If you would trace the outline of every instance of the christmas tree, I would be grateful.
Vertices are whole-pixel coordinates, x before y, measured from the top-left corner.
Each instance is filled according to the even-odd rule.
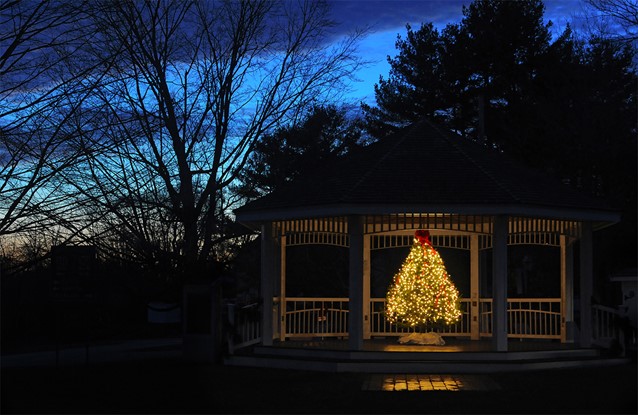
[[[459,294],[447,272],[442,258],[430,242],[428,231],[418,230],[415,234],[415,238],[409,254],[398,273],[393,277],[393,283],[387,294],[386,309],[386,317],[389,322],[402,324],[411,327],[431,328],[443,324],[448,325],[456,323],[461,317]]]

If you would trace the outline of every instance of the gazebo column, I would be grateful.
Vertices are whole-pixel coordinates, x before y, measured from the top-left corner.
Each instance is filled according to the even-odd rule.
[[[479,304],[480,300],[479,293],[479,234],[472,234],[470,237],[470,311],[470,330],[471,340],[480,340],[480,326],[479,315],[480,311]]]
[[[280,239],[280,269],[279,302],[279,341],[285,341],[286,335],[286,249],[287,239],[284,234]]]
[[[582,233],[580,245],[580,347],[590,347],[592,343],[592,306],[593,284],[593,248],[592,225],[589,221],[582,223]]]
[[[371,337],[371,312],[370,308],[371,304],[370,297],[370,289],[371,291],[370,283],[371,269],[370,254],[371,252],[370,247],[371,239],[370,235],[363,235],[363,305],[363,339],[369,340]]]
[[[349,348],[352,350],[363,350],[363,317],[364,267],[364,249],[363,222],[364,218],[361,216],[348,216],[348,223],[349,247],[349,312],[348,316]]]
[[[560,263],[561,285],[561,343],[569,343],[573,342],[573,256],[573,246],[568,243],[567,236],[561,234],[560,239]]]
[[[492,243],[493,247],[492,284],[492,343],[494,351],[508,351],[507,336],[507,277],[508,269],[507,258],[508,226],[508,217],[504,215],[494,216]]]
[[[261,344],[265,346],[269,346],[273,344],[273,304],[274,286],[276,275],[276,255],[275,242],[273,236],[273,227],[271,222],[267,222],[261,226],[261,297],[262,301],[261,330]]]

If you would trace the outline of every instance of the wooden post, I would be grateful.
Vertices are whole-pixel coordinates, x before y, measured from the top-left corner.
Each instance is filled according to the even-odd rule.
[[[478,234],[472,234],[470,237],[470,248],[471,252],[470,263],[470,320],[470,328],[471,340],[480,340],[480,312],[479,303],[480,299],[479,292],[479,239]]]
[[[508,266],[507,262],[508,222],[508,217],[503,215],[494,217],[493,241],[492,290],[492,315],[493,319],[492,328],[492,344],[495,351],[508,351],[507,336],[507,280]]]
[[[363,290],[364,286],[363,281],[364,244],[363,239],[363,217],[359,216],[348,216],[349,252],[349,313],[348,317],[349,347],[352,350],[363,350]]]
[[[275,252],[272,222],[261,225],[261,297],[262,301],[261,330],[261,345],[269,346],[273,344],[273,305],[274,283],[276,273],[275,260]]]
[[[591,347],[592,341],[592,306],[593,284],[593,248],[592,225],[589,221],[582,224],[582,233],[580,247],[580,347]]]
[[[287,239],[284,234],[280,239],[280,296],[279,307],[279,337],[280,341],[285,341],[286,337],[286,247]]]
[[[567,333],[566,334],[566,341],[572,343],[574,342],[574,271],[574,247],[573,243],[569,243],[566,247],[566,276],[565,299],[565,313]]]
[[[567,236],[561,234],[560,239],[560,264],[561,286],[561,343],[569,343],[573,342],[573,246],[568,244]]]
[[[370,272],[371,268],[370,259],[370,235],[364,235],[363,238],[363,307],[363,339],[371,339],[371,331],[370,286]]]

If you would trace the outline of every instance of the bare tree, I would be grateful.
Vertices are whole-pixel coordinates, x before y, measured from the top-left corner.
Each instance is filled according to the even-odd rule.
[[[53,2],[3,0],[0,4],[0,235],[47,231],[55,225],[62,226],[72,221],[68,203],[53,180],[59,172],[76,162],[80,155],[71,145],[74,134],[67,123],[87,96],[78,80],[92,69],[86,66],[72,72],[67,71],[69,59],[76,56],[85,40],[82,28],[82,1],[73,3],[63,0]]]
[[[589,24],[595,26],[597,31],[605,37],[614,38],[629,43],[635,43],[638,39],[638,3],[634,0],[586,0],[586,3],[597,12],[594,16],[588,16]]]
[[[82,146],[90,159],[80,168],[64,171],[80,205],[92,206],[94,216],[101,218],[99,234],[119,234],[147,252],[153,252],[163,236],[161,252],[170,251],[187,277],[202,276],[213,251],[224,235],[228,187],[233,183],[259,137],[306,106],[333,98],[343,90],[343,83],[360,65],[354,51],[360,34],[356,33],[334,46],[327,44],[331,26],[326,2],[274,2],[270,0],[211,2],[145,0],[138,2],[104,1],[92,2],[91,17],[94,30],[94,61],[105,62],[103,80],[85,104],[85,117],[92,122],[83,122]]]

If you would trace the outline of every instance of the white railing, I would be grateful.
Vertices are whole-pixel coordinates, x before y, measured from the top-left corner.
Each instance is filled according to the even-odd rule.
[[[492,336],[492,299],[487,299],[483,298],[479,300],[479,313],[478,317],[479,323],[479,330],[480,336]]]
[[[296,297],[286,299],[283,325],[279,325],[281,301],[275,297],[273,312],[274,337],[279,337],[279,330],[285,330],[283,336],[287,338],[314,337],[348,337],[349,298],[330,298]],[[531,298],[522,299],[508,298],[507,326],[509,338],[528,338],[561,339],[561,328],[560,299],[548,298]],[[229,308],[229,321],[232,327],[232,339],[228,341],[231,350],[257,343],[261,340],[261,329],[259,309],[255,303],[246,306]],[[372,298],[370,302],[370,336],[398,336],[414,330],[387,322],[385,318],[385,298]],[[593,325],[593,338],[618,338],[620,329],[618,325],[618,311],[614,308],[594,304],[592,309]],[[459,322],[440,331],[442,335],[459,336],[470,336],[471,324],[470,299],[461,300],[462,317]],[[479,332],[481,337],[490,337],[492,333],[492,299],[483,299],[479,300]],[[631,341],[636,342],[634,329]]]
[[[618,327],[617,323],[618,319],[618,312],[616,308],[609,307],[601,305],[595,304],[592,307],[593,326],[592,324],[592,336],[594,339],[607,338],[618,338]]]
[[[319,336],[324,337],[340,337],[348,335],[348,312],[349,298],[312,298],[297,297],[293,298],[286,298],[285,303],[285,337],[296,337]]]
[[[293,338],[297,337],[344,337],[348,335],[349,298],[329,298],[295,297],[285,299],[284,325],[280,329],[285,329],[283,337]],[[508,338],[529,338],[560,339],[561,329],[560,299],[548,298],[534,298],[530,299],[508,299]],[[397,336],[414,331],[412,329],[388,322],[385,318],[385,298],[372,298],[370,302],[370,336]],[[461,299],[462,317],[459,322],[440,330],[441,335],[460,336],[471,336],[470,299]],[[492,299],[481,299],[479,303],[479,313],[478,318],[480,336],[488,337],[492,335]]]
[[[595,304],[592,307],[592,336],[593,340],[598,340],[607,338],[617,340],[619,345],[622,349],[623,355],[627,355],[629,349],[635,349],[638,341],[638,330],[631,326],[627,315],[617,308]]]
[[[371,322],[370,334],[373,336],[386,336],[399,335],[415,331],[415,329],[388,322],[385,317],[385,298],[373,298],[370,306]],[[455,324],[439,330],[440,334],[444,335],[465,336],[470,336],[470,321],[469,308],[470,300],[462,298],[461,303],[462,316],[459,322]]]
[[[233,304],[228,304],[228,323],[230,327],[230,331],[228,334],[228,348],[230,353],[237,349],[261,342],[261,328],[259,307],[257,303],[240,306]]]
[[[560,299],[554,298],[511,298],[507,300],[507,325],[509,338],[526,338],[561,339],[561,306]],[[479,310],[479,324],[481,336],[492,336],[492,299],[481,299]]]

